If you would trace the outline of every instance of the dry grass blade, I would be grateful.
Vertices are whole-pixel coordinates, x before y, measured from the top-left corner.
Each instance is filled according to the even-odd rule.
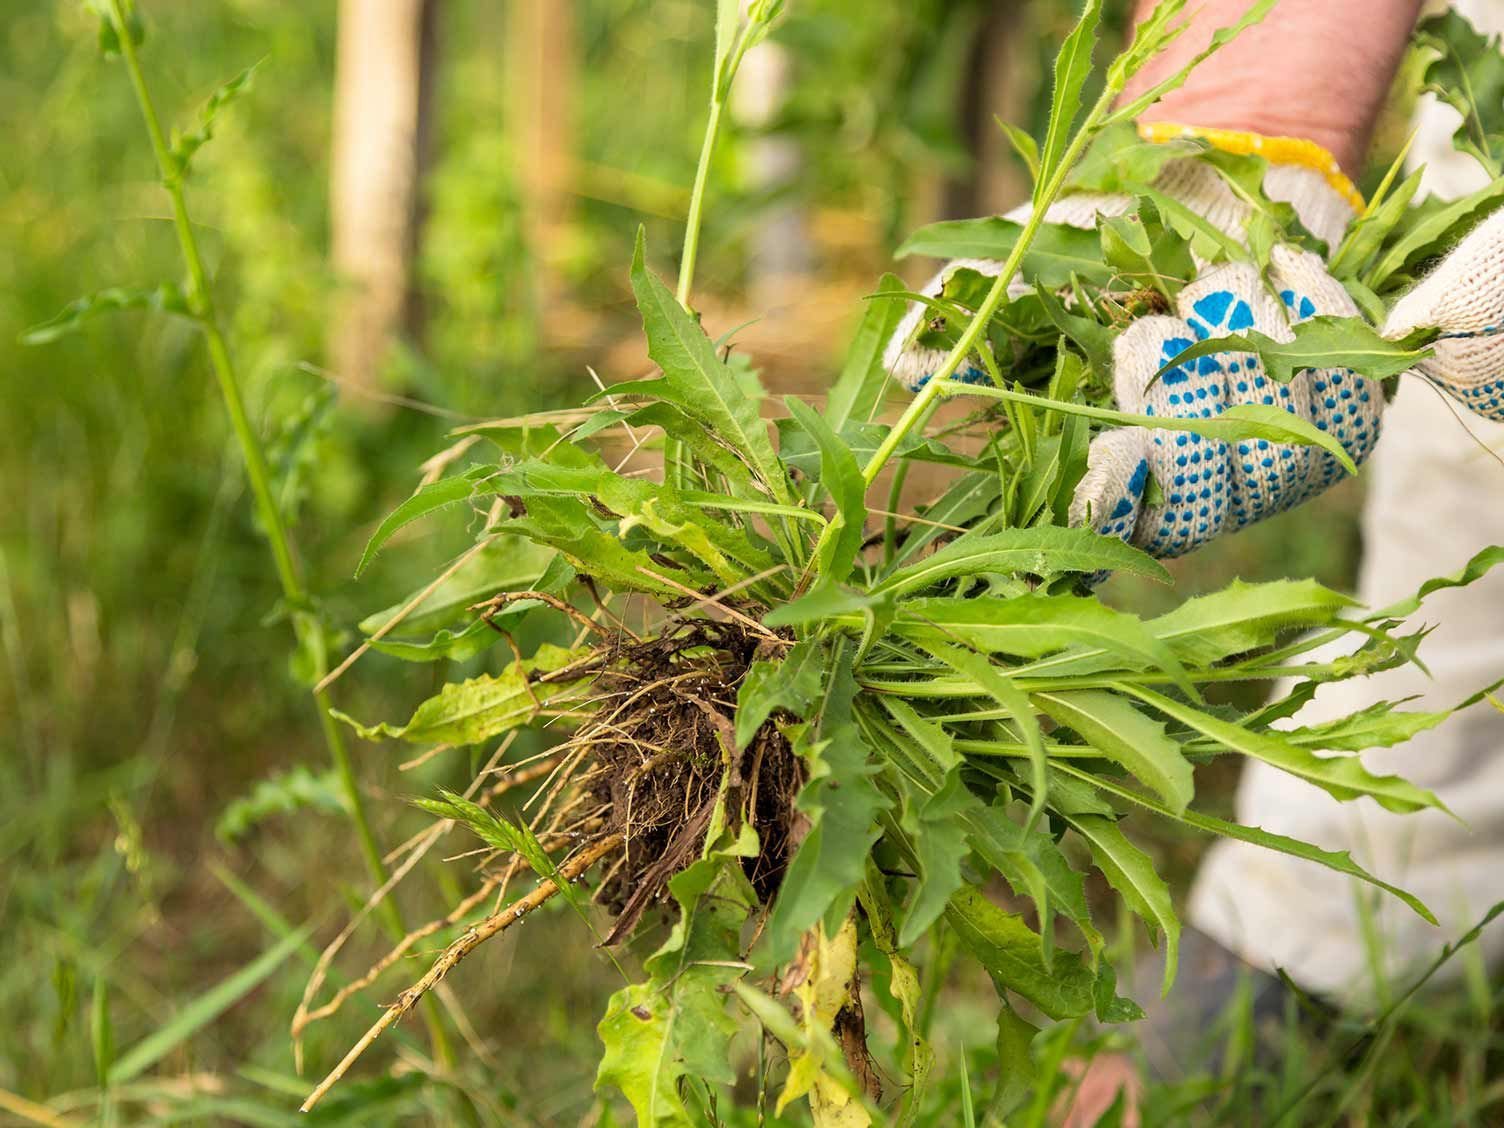
[[[487,919],[451,944],[420,980],[407,990],[357,1042],[342,1060],[309,1095],[300,1108],[304,1112],[311,1110],[343,1076],[380,1034],[407,1014],[428,991],[433,988],[476,947],[521,920],[560,892],[560,882],[574,881],[623,842],[620,834],[611,834],[595,842],[559,866],[559,882],[545,879],[530,893]]]
[[[701,606],[712,606],[721,611],[740,624],[755,633],[775,642],[782,643],[786,642],[761,624],[723,602],[723,595],[708,596],[703,593],[644,566],[640,566],[639,571],[652,578],[666,584],[699,601]]]
[[[59,1115],[42,1105],[38,1104],[5,1089],[0,1089],[0,1109],[28,1123],[42,1125],[46,1128],[75,1128],[80,1122]]]
[[[447,580],[491,542],[492,538],[483,538],[461,555],[433,581],[412,598],[390,619],[360,645],[316,685],[313,692],[317,694],[325,690],[336,681],[379,641],[408,617]]]
[[[382,886],[375,891],[345,929],[323,950],[307,983],[292,1023],[295,1058],[301,1059],[300,1033],[314,1019],[309,1013],[309,1005],[323,983],[333,960],[359,924],[454,824],[449,820],[431,826],[387,856],[383,864],[389,864],[409,848],[413,852]],[[515,730],[499,744],[488,760],[485,767],[470,784],[465,793],[468,799],[480,788],[482,778],[500,762],[519,735]],[[540,773],[517,772],[517,774],[497,782],[488,791],[488,799],[535,777]],[[410,942],[410,933],[397,942],[399,947]]]

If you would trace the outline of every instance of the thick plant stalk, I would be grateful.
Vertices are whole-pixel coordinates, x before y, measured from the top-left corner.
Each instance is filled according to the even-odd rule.
[[[209,357],[241,454],[258,513],[299,642],[308,645],[313,656],[315,681],[323,681],[329,660],[318,627],[306,611],[307,597],[283,518],[274,496],[269,468],[262,445],[250,421],[241,387],[218,317],[186,203],[182,171],[167,142],[144,75],[121,0],[110,0],[109,16],[148,133],[164,187],[170,199],[174,226],[188,276],[188,306],[205,337]],[[379,887],[387,880],[387,873],[367,815],[345,739],[331,715],[328,694],[321,689],[314,694],[323,733],[370,878]],[[451,1059],[447,1039],[435,1009],[424,1012],[436,1057],[443,1063]],[[389,932],[399,939],[407,932],[396,904],[387,899],[378,909]]]

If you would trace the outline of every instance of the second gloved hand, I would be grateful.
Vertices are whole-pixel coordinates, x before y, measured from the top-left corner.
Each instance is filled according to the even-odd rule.
[[[1123,411],[1157,417],[1208,418],[1241,404],[1277,405],[1335,437],[1356,464],[1364,462],[1378,438],[1383,401],[1381,386],[1344,368],[1301,370],[1286,384],[1271,380],[1256,354],[1221,353],[1192,360],[1153,380],[1164,365],[1197,341],[1255,331],[1280,342],[1293,339],[1292,325],[1319,315],[1358,316],[1358,308],[1318,254],[1276,243],[1265,276],[1249,261],[1206,268],[1176,296],[1176,316],[1146,316],[1134,320],[1113,342],[1113,382],[1116,401]],[[1257,439],[1229,442],[1177,431],[1127,426],[1096,435],[1071,508],[1070,521],[1124,539],[1159,557],[1182,556],[1215,537],[1295,506],[1328,488],[1345,473],[1333,455],[1316,448]],[[1480,415],[1504,419],[1504,215],[1502,211],[1483,223],[1456,248],[1429,278],[1396,304],[1382,331],[1394,338],[1417,326],[1437,326],[1444,334],[1415,372]],[[1271,163],[1263,183],[1268,196],[1291,204],[1307,230],[1335,248],[1352,218],[1355,193],[1325,156],[1308,143],[1259,139],[1266,153],[1286,146],[1302,163]],[[1242,239],[1253,210],[1205,162],[1193,157],[1168,162],[1155,187],[1223,231]],[[917,390],[945,359],[943,354],[919,344],[926,309],[917,302],[896,332],[884,361],[898,381]],[[1047,215],[1051,222],[1090,228],[1100,215],[1123,214],[1134,205],[1128,196],[1065,196]],[[925,290],[938,295],[949,273],[962,266],[995,275],[1000,264],[974,260],[949,264]],[[976,368],[963,368],[957,379],[983,383],[987,376]],[[1013,296],[1029,290],[1019,282]]]
[[[1272,380],[1256,354],[1220,353],[1189,361],[1152,380],[1164,365],[1197,341],[1254,331],[1283,342],[1293,339],[1291,324],[1319,315],[1355,316],[1359,310],[1315,254],[1280,245],[1273,250],[1267,288],[1253,264],[1227,264],[1204,273],[1177,295],[1178,317],[1140,317],[1117,338],[1114,347],[1114,394],[1122,410],[1156,417],[1207,418],[1242,404],[1278,405],[1335,437],[1356,464],[1364,461],[1378,438],[1383,392],[1377,384],[1346,369],[1301,370],[1288,384]],[[1070,520],[1129,541],[1158,557],[1181,556],[1215,537],[1299,504],[1331,485],[1346,473],[1333,454],[1308,446],[1256,439],[1228,442],[1179,431],[1126,427],[1099,434],[1091,445],[1088,471],[1077,488]]]

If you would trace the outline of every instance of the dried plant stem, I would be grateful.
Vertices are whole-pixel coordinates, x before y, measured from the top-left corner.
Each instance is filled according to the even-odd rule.
[[[472,606],[468,610],[481,612],[482,619],[495,628],[490,619],[495,613],[508,604],[523,601],[536,601],[541,602],[579,623],[586,630],[604,637],[610,634],[604,627],[567,602],[552,594],[534,590],[500,593]]]
[[[476,555],[491,543],[493,538],[487,537],[479,541],[461,555],[429,584],[406,603],[385,623],[345,658],[338,666],[323,677],[315,686],[316,694],[324,691],[337,680],[375,644],[404,621],[432,594]]]
[[[521,920],[560,892],[561,883],[575,880],[623,843],[621,834],[611,834],[590,845],[558,868],[558,881],[546,879],[524,897],[483,921],[451,944],[421,979],[406,991],[359,1040],[336,1067],[310,1094],[300,1108],[305,1112],[311,1110],[381,1034],[405,1015],[461,961],[478,946]]]
[[[38,1104],[8,1090],[0,1089],[0,1109],[26,1122],[44,1126],[44,1128],[73,1128],[80,1123],[54,1113],[44,1105]]]
[[[701,606],[707,605],[715,607],[746,628],[774,643],[789,644],[787,640],[782,639],[760,623],[725,603],[720,595],[708,596],[674,579],[644,566],[639,566],[639,571],[652,578],[677,589],[689,596],[699,600]]]
[[[205,268],[187,208],[181,165],[169,146],[147,85],[122,0],[109,0],[109,15],[154,153],[164,189],[170,198],[174,227],[188,275],[187,306],[203,333],[209,357],[243,460],[251,490],[298,639],[313,657],[316,678],[321,682],[328,663],[322,628],[308,609],[308,595],[301,578],[283,517],[274,495],[269,467],[259,438],[249,418],[242,389],[225,336],[219,322]],[[341,730],[330,714],[330,700],[321,689],[314,694],[324,736],[369,875],[378,887],[388,879]],[[446,1065],[451,1059],[447,1039],[435,1009],[425,1015],[436,1058]],[[398,938],[407,932],[395,903],[386,901],[381,911],[388,931]]]

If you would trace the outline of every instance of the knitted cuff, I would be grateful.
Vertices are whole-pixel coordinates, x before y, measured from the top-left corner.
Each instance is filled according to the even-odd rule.
[[[1239,155],[1259,155],[1274,165],[1294,166],[1318,172],[1328,185],[1342,197],[1355,212],[1361,213],[1366,206],[1364,198],[1350,178],[1344,173],[1335,157],[1323,147],[1308,139],[1278,136],[1265,136],[1258,133],[1163,122],[1139,122],[1138,129],[1141,138],[1152,143],[1162,143],[1172,140],[1186,138],[1203,140],[1216,149]]]

